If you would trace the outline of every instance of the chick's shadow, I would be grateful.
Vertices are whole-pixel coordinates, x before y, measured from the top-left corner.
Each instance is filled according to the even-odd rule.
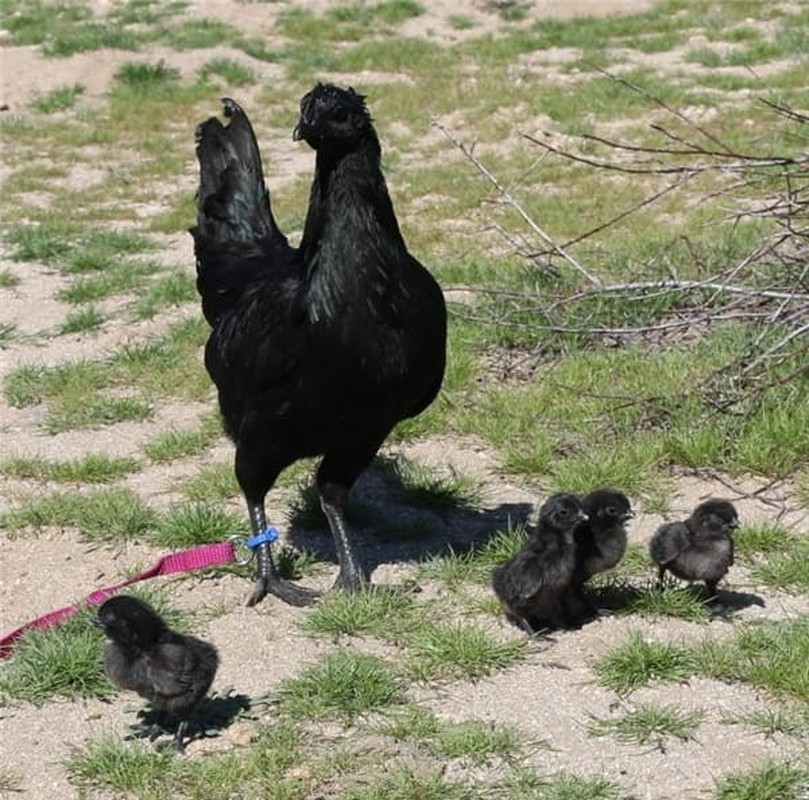
[[[251,719],[250,711],[256,706],[256,701],[248,695],[229,693],[225,695],[214,694],[210,696],[197,707],[189,717],[187,731],[190,740],[218,736],[238,719]],[[180,722],[178,718],[165,714],[148,706],[138,712],[138,722],[130,726],[131,732],[127,739],[143,738],[149,730],[161,729],[163,733],[173,736],[176,732]]]

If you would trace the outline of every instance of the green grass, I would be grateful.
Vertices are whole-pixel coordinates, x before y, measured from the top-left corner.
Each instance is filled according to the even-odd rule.
[[[241,491],[236,480],[233,465],[229,462],[222,462],[203,467],[195,474],[182,483],[181,492],[190,500],[198,502],[208,502],[221,501],[240,496]]]
[[[693,740],[703,715],[700,711],[689,712],[667,705],[646,704],[639,704],[633,709],[606,719],[595,719],[588,727],[588,733],[592,736],[599,737],[608,736],[623,744],[645,745],[651,744],[662,752],[666,751],[667,741],[674,738],[683,741]]]
[[[321,772],[327,772],[318,762],[326,761],[316,752],[310,753],[306,747],[306,736],[295,726],[284,720],[274,720],[271,725],[260,729],[250,748],[209,755],[204,759],[180,759],[169,749],[155,748],[147,744],[122,742],[118,737],[103,737],[75,750],[66,762],[66,768],[71,781],[82,793],[96,793],[100,790],[118,796],[138,797],[142,800],[158,800],[166,795],[223,799],[231,797],[234,784],[238,784],[241,796],[248,800],[304,800],[314,788]],[[305,760],[311,773],[297,777],[291,774],[294,765]]]
[[[64,461],[51,460],[44,457],[18,457],[8,458],[0,462],[0,472],[7,476],[22,479],[31,479],[64,483],[110,483],[139,469],[140,465],[135,459],[110,457],[104,454],[95,454],[91,453],[84,456]]]
[[[698,622],[707,621],[711,615],[709,608],[695,593],[688,588],[682,588],[666,586],[661,590],[657,590],[656,586],[650,583],[633,598],[623,611],[626,613],[647,616],[668,616]]]
[[[748,727],[758,734],[768,739],[773,738],[778,734],[803,738],[809,735],[809,709],[804,705],[793,707],[785,705],[776,705],[768,704],[768,707],[726,720],[730,724],[740,724]]]
[[[416,774],[412,769],[401,766],[395,768],[382,777],[372,779],[364,785],[350,790],[344,796],[346,800],[398,800],[467,800],[469,796],[468,789],[461,783],[445,778],[439,770],[426,774]]]
[[[459,679],[478,679],[515,665],[525,658],[527,647],[523,639],[498,641],[482,629],[473,625],[455,622],[426,622],[407,634],[404,639],[410,654],[408,661],[408,670],[414,679],[424,681]]]
[[[798,594],[806,593],[809,589],[809,542],[802,540],[795,543],[785,552],[770,556],[765,560],[758,561],[751,567],[751,577],[756,581],[767,586]]]
[[[103,633],[90,621],[97,608],[85,607],[62,623],[48,630],[33,630],[26,633],[0,671],[0,696],[40,706],[58,697],[74,700],[84,698],[101,698],[111,696],[116,690],[104,674],[101,655],[104,641]],[[185,620],[156,593],[137,590],[132,593],[151,603],[172,627],[185,628]]]
[[[90,621],[92,612],[87,609],[58,627],[45,631],[31,631],[21,640],[12,656],[0,673],[0,696],[40,705],[58,696],[72,699],[109,696],[115,691],[102,671],[100,654],[103,647],[103,635]]]
[[[106,487],[81,492],[43,493],[31,496],[0,516],[0,523],[13,530],[32,528],[39,532],[43,527],[76,528],[83,541],[112,543],[143,538],[146,533],[154,529],[157,519],[155,512],[130,490],[112,487]]]
[[[491,572],[494,567],[505,562],[519,551],[528,534],[522,525],[512,530],[494,532],[492,536],[482,544],[464,553],[432,557],[419,565],[418,573],[421,579],[440,582],[449,588],[458,588],[469,582],[486,585],[490,583]]]
[[[93,330],[99,327],[105,320],[105,316],[96,308],[90,305],[85,307],[79,308],[74,311],[69,312],[67,318],[60,328],[60,332],[64,334],[79,333]]]
[[[202,453],[212,442],[211,437],[206,430],[184,430],[170,429],[146,442],[143,448],[145,455],[155,463],[166,463]],[[195,497],[189,499],[201,499]]]
[[[633,633],[626,642],[611,649],[594,663],[593,668],[599,683],[622,695],[626,695],[637,689],[658,682],[684,681],[694,673],[695,667],[694,659],[685,648],[664,642],[647,641],[639,634]]]
[[[68,110],[74,106],[79,96],[86,90],[82,84],[74,83],[75,84],[58,87],[46,93],[35,98],[31,105],[37,111],[41,113],[48,114]]]
[[[239,533],[245,525],[244,516],[218,506],[202,503],[174,506],[159,517],[155,524],[154,543],[162,547],[174,549],[221,541]]]
[[[770,761],[755,770],[740,774],[733,774],[721,780],[713,800],[802,800],[806,795],[806,790],[809,785],[809,770],[797,765]]]
[[[454,722],[440,720],[428,709],[415,705],[400,708],[383,713],[381,721],[374,726],[374,730],[400,741],[408,741],[424,748],[436,756],[446,758],[461,758],[475,764],[486,764],[495,759],[516,759],[520,751],[520,737],[512,726],[495,724],[481,720],[469,720]]]
[[[334,636],[345,635],[355,636],[362,635],[372,635],[382,638],[390,638],[403,629],[413,625],[416,612],[414,597],[406,592],[387,590],[383,588],[370,588],[354,594],[337,593],[327,596],[311,611],[307,613],[302,622],[302,629],[307,632]]]
[[[701,672],[727,682],[744,682],[767,690],[777,696],[793,697],[806,702],[809,698],[809,671],[805,668],[809,660],[809,619],[800,617],[792,620],[745,625],[732,639],[719,641],[708,637],[692,649],[690,657]]]
[[[401,679],[389,665],[379,657],[344,649],[340,649],[327,655],[318,663],[303,671],[300,675],[284,680],[279,688],[282,709],[294,719],[353,718],[367,712],[402,702],[404,698],[404,687]]]
[[[452,469],[446,472],[420,464],[401,455],[389,462],[383,462],[382,475],[388,485],[392,487],[403,503],[412,506],[433,509],[450,509],[462,506],[478,506],[483,498],[480,484]]]

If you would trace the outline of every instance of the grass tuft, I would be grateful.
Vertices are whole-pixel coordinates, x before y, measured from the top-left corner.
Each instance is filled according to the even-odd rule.
[[[319,663],[307,669],[301,675],[284,680],[279,689],[283,709],[294,718],[320,719],[337,717],[351,719],[372,710],[400,703],[404,697],[403,683],[390,666],[377,656],[341,649],[329,654]]]
[[[304,617],[302,627],[306,632],[333,635],[355,635],[369,634],[385,638],[411,624],[415,603],[412,595],[401,591],[387,590],[383,588],[372,587],[363,591],[351,594],[345,593],[334,593],[323,599],[318,606]]]
[[[404,636],[404,642],[412,654],[407,668],[414,678],[422,681],[438,679],[477,679],[514,665],[524,659],[526,654],[526,643],[524,639],[499,641],[478,627],[462,623],[442,622],[434,623],[426,622]]]
[[[595,719],[588,727],[588,734],[597,737],[609,736],[622,743],[642,745],[652,744],[662,752],[666,751],[667,740],[674,738],[683,741],[693,739],[703,715],[700,711],[688,712],[669,705],[639,704],[636,708],[609,719]]]
[[[716,800],[804,800],[809,789],[809,772],[806,768],[790,764],[771,761],[750,772],[728,776],[720,782],[715,796]]]
[[[628,694],[638,688],[657,682],[683,681],[694,673],[694,661],[686,649],[667,643],[653,642],[646,641],[640,634],[634,633],[625,644],[612,649],[595,663],[594,669],[599,683],[623,695]]]

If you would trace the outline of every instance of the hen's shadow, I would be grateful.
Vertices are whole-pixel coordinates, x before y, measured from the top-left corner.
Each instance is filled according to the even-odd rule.
[[[347,520],[357,543],[364,570],[368,576],[381,564],[421,561],[450,553],[461,554],[480,547],[497,531],[517,527],[528,521],[534,505],[526,502],[504,503],[492,508],[483,508],[481,503],[465,499],[463,491],[455,491],[438,481],[432,486],[420,488],[405,480],[398,460],[379,455],[357,482],[352,492],[347,511]],[[324,560],[337,561],[333,541],[325,518],[322,514],[314,486],[310,484],[301,489],[300,499],[290,515],[290,542]]]

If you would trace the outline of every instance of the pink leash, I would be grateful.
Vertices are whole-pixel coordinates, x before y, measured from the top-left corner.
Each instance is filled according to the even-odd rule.
[[[151,567],[135,576],[115,585],[95,590],[84,599],[84,604],[90,606],[100,605],[107,599],[121,589],[131,584],[158,576],[193,571],[209,567],[222,566],[236,562],[235,547],[235,540],[228,540],[213,544],[207,544],[170,554],[161,558]],[[0,660],[9,656],[20,639],[29,630],[46,630],[67,620],[80,611],[80,606],[74,605],[58,609],[26,623],[0,638]]]

